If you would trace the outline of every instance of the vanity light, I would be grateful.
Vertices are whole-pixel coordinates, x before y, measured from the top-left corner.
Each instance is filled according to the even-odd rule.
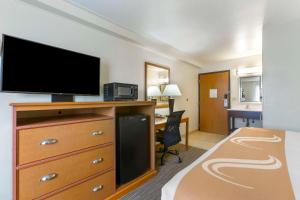
[[[257,75],[261,75],[262,73],[262,67],[260,66],[256,66],[258,67],[241,68],[238,68],[237,71],[237,76],[242,76]]]

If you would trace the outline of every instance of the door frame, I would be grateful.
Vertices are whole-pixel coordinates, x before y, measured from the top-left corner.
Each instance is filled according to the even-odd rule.
[[[218,73],[222,73],[227,72],[229,73],[228,80],[229,95],[228,108],[231,108],[231,83],[230,68],[229,70],[215,71],[211,72],[199,73],[198,76],[198,129],[200,132],[200,112],[201,108],[200,103],[200,79],[201,75],[213,74]],[[227,123],[229,127],[230,123],[229,125],[229,119],[227,116]]]

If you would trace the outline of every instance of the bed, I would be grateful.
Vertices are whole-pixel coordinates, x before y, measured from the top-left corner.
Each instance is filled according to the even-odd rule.
[[[237,130],[233,133],[197,159],[191,164],[174,176],[162,189],[162,200],[227,200],[241,199],[246,200],[279,200],[300,199],[300,133],[289,131],[285,131],[257,128],[243,128]]]

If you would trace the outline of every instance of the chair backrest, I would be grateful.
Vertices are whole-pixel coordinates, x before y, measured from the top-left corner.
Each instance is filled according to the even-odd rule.
[[[166,148],[167,147],[168,147],[179,143],[181,140],[180,130],[179,129],[182,116],[185,111],[177,111],[172,113],[170,114],[172,115],[168,116],[168,117],[164,132],[163,137],[163,142]]]

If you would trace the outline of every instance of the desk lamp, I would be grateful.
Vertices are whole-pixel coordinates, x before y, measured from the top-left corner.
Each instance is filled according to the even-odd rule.
[[[175,99],[173,97],[179,96],[183,96],[182,95],[179,89],[177,84],[170,84],[166,86],[164,90],[162,95],[165,96],[169,96],[169,116],[172,112],[173,114]]]

